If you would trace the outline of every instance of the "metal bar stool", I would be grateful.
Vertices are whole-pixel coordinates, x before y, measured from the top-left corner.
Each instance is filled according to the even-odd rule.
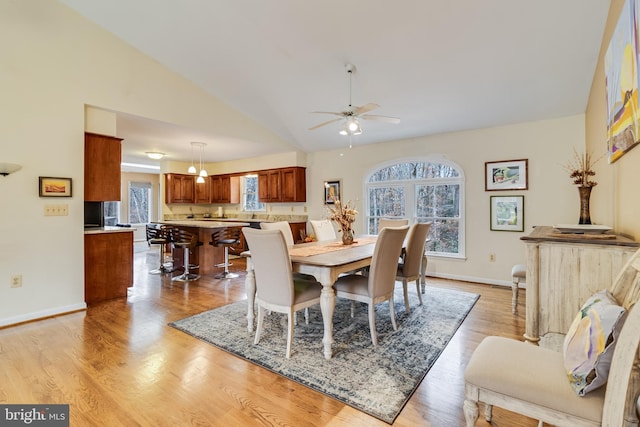
[[[178,248],[182,248],[184,252],[184,257],[183,262],[184,266],[184,270],[183,274],[172,278],[172,281],[191,281],[200,279],[200,275],[191,272],[191,270],[199,268],[199,265],[190,264],[189,258],[190,252],[198,246],[202,246],[202,242],[198,241],[198,236],[187,231],[176,227],[171,229],[171,235],[172,245],[174,249]]]
[[[229,268],[230,264],[228,251],[229,247],[239,243],[241,230],[239,227],[226,227],[217,229],[212,233],[210,245],[224,248],[224,263],[216,265],[218,267],[224,267],[224,271],[216,275],[215,278],[222,279],[231,278],[235,278],[239,276],[238,274],[229,272]]]
[[[146,224],[146,236],[147,242],[149,246],[154,245],[160,245],[160,264],[158,268],[149,271],[149,274],[162,274],[168,272],[164,265],[165,247],[169,240],[165,233],[165,230],[158,224],[148,223],[150,224]]]

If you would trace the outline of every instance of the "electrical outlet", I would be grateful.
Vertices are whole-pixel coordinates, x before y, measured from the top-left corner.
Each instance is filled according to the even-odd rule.
[[[489,256],[489,260],[490,262],[494,262],[496,261],[496,257],[495,253],[490,253]]]
[[[13,288],[18,288],[22,286],[22,275],[18,275],[13,275],[11,276],[11,280],[10,287]]]

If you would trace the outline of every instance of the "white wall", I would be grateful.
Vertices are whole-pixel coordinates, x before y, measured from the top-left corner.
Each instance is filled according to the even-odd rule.
[[[0,326],[84,308],[83,201],[83,171],[84,111],[85,105],[142,116],[208,132],[230,135],[238,128],[242,134],[232,137],[260,141],[269,141],[288,147],[285,141],[203,92],[193,85],[94,25],[65,6],[50,0],[0,1],[0,94],[0,161],[22,164],[22,170],[0,180]],[[73,197],[68,199],[46,199],[38,197],[38,176],[69,177],[73,179]],[[68,204],[70,215],[62,217],[43,217],[44,205],[54,203]],[[8,286],[13,274],[23,274],[23,287],[13,289]]]

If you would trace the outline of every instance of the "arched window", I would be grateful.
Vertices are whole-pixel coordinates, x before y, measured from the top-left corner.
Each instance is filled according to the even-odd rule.
[[[464,257],[464,174],[458,165],[441,157],[431,156],[423,159],[397,160],[379,166],[366,178],[364,186],[365,190],[366,231],[370,234],[378,234],[378,220],[382,217],[393,217],[408,218],[410,224],[432,222],[426,250],[432,255],[456,257]]]

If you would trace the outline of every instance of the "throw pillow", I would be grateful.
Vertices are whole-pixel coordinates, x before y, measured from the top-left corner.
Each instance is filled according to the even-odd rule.
[[[582,396],[605,384],[607,379],[615,345],[627,311],[617,304],[616,300],[606,289],[591,296],[582,307],[576,316],[565,338],[563,348],[564,364],[570,383],[578,395]]]

